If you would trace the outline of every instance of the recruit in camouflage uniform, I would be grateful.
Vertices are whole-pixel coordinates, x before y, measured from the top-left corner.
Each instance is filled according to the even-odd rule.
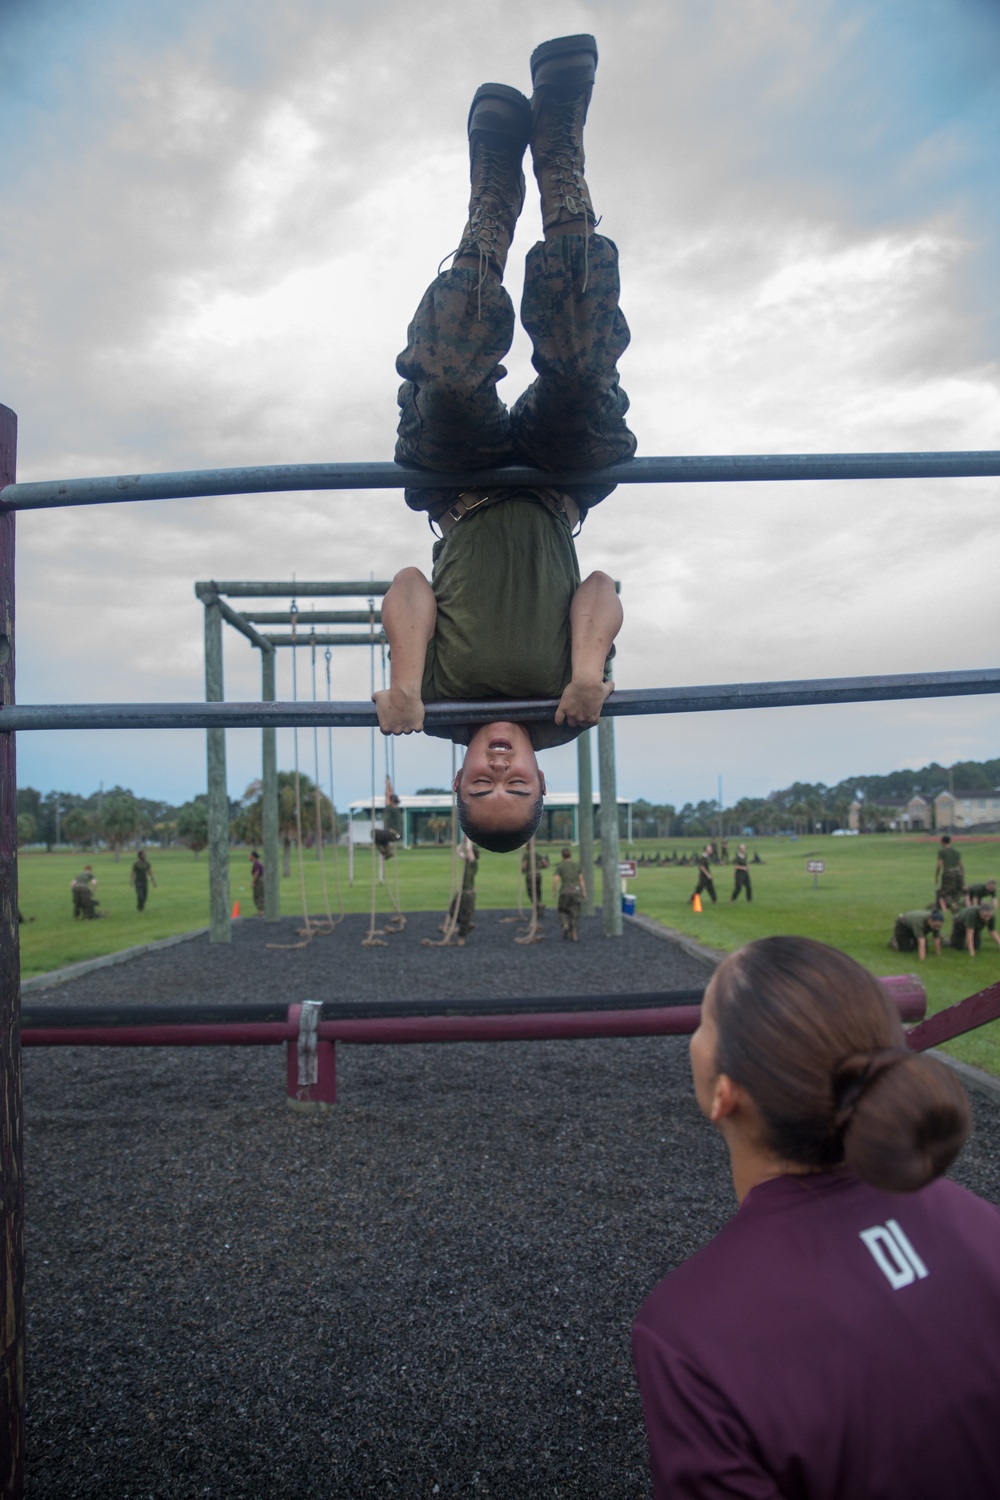
[[[952,844],[949,834],[941,837],[935,872],[935,883],[938,906],[956,911],[962,906],[965,881],[961,852]]]
[[[558,895],[558,910],[564,940],[579,941],[579,920],[586,893],[584,878],[579,863],[572,858],[572,851],[568,847],[563,849],[561,861],[554,871],[553,892]]]
[[[94,893],[98,884],[91,867],[87,864],[82,872],[71,881],[70,885],[73,901],[73,919],[94,920],[101,914],[97,910],[99,903]]]
[[[543,43],[531,57],[532,101],[507,85],[485,84],[475,93],[468,123],[471,165],[470,213],[451,267],[437,276],[418,305],[396,368],[402,378],[396,461],[405,466],[456,474],[519,463],[554,472],[601,468],[632,456],[637,445],[625,422],[628,403],[615,364],[630,341],[619,305],[618,254],[613,242],[595,233],[596,219],[584,175],[583,129],[594,81],[598,53],[592,36],[576,36]],[[572,537],[577,523],[614,485],[408,489],[407,505],[427,512],[444,534],[434,547],[431,580],[412,567],[398,573],[383,601],[383,626],[391,646],[391,686],[374,694],[383,733],[433,732],[469,746],[458,780],[459,818],[470,837],[499,852],[524,845],[539,822],[544,783],[533,752],[572,740],[597,721],[611,686],[607,664],[622,617],[613,578],[596,570],[582,581]],[[525,192],[521,160],[529,144],[541,195],[544,239],[528,252],[520,318],[531,339],[536,379],[509,411],[496,392],[514,332],[514,308],[501,280]],[[520,723],[427,725],[424,702],[553,699],[559,704],[552,720]],[[513,767],[532,793],[531,804],[516,808],[507,795]],[[465,795],[489,751],[493,786]]]
[[[479,849],[465,840],[459,852],[459,856],[464,862],[461,891],[452,900],[449,910],[449,921],[457,920],[455,942],[462,946],[473,924],[476,904],[476,894],[475,885],[480,855]]]
[[[131,870],[130,883],[135,889],[137,905],[137,910],[143,912],[148,897],[148,889],[150,882],[155,888],[156,884],[151,867],[144,850],[140,849]]]

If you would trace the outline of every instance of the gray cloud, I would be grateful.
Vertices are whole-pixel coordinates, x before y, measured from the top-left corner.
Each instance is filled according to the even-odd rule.
[[[528,86],[527,53],[541,37],[536,9],[523,2],[492,13],[464,4],[212,4],[171,7],[108,5],[73,21],[74,68],[57,4],[20,13],[11,31],[20,87],[2,110],[22,142],[20,159],[4,164],[11,236],[0,274],[10,336],[0,397],[20,412],[22,478],[248,462],[389,457],[394,421],[394,357],[416,298],[463,224],[467,98],[485,74]],[[633,345],[622,364],[644,453],[994,446],[1000,409],[995,285],[981,271],[996,255],[996,227],[971,188],[996,155],[986,94],[962,111],[956,80],[988,67],[987,22],[968,4],[962,24],[923,0],[923,37],[890,54],[900,14],[892,4],[557,4],[546,10],[545,33],[594,29],[603,51],[588,140],[588,171],[607,230],[620,244]],[[981,665],[991,631],[954,618],[958,601],[987,600],[995,568],[994,483],[621,488],[587,523],[581,557],[622,577],[628,611],[618,670],[625,686]],[[202,576],[379,576],[429,555],[427,528],[394,495],[266,497],[48,513],[20,520],[19,694],[24,701],[198,697],[201,622],[191,583]],[[717,768],[747,785],[927,759],[983,752],[997,726],[992,704],[950,704],[880,711],[722,721],[618,726],[629,790],[666,796]],[[189,795],[204,776],[199,737],[61,739],[22,737],[21,780],[68,785],[64,772]],[[413,783],[441,780],[441,747],[407,744],[398,751]],[[234,641],[226,657],[230,696],[257,690],[253,653]],[[362,653],[342,652],[338,697],[366,697],[369,666]],[[368,748],[346,735],[341,746],[350,790],[363,791]],[[255,737],[231,737],[233,788],[254,775]],[[538,232],[537,206],[528,203],[509,272],[516,295],[521,254]],[[531,377],[523,335],[509,360],[508,400]],[[937,74],[934,53],[944,29],[956,35]]]

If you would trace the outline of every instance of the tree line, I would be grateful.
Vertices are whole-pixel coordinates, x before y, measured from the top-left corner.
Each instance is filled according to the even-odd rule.
[[[164,801],[138,797],[129,789],[117,786],[85,796],[70,792],[41,793],[32,787],[17,789],[18,846],[44,844],[49,850],[66,844],[82,850],[108,847],[119,860],[122,849],[134,843],[187,847],[197,856],[208,844],[207,794],[200,794],[178,807]],[[278,825],[287,864],[291,847],[297,840],[300,820],[303,844],[310,847],[317,838],[317,788],[307,776],[299,777],[299,818],[296,816],[295,772],[278,772]],[[262,786],[258,780],[248,786],[242,798],[229,800],[230,831],[233,842],[253,845],[262,842]],[[318,794],[319,829],[325,842],[334,834],[330,801],[320,790]],[[338,813],[336,834],[346,831],[346,816]]]
[[[949,785],[963,791],[990,790],[1000,784],[1000,758],[990,760],[957,762],[949,768],[934,762],[917,770],[904,769],[883,775],[852,775],[835,784],[797,782],[759,798],[743,798],[724,808],[714,799],[676,806],[639,799],[633,803],[633,837],[638,838],[712,837],[751,830],[760,836],[784,831],[828,833],[847,826],[850,805],[861,793],[863,827],[877,832],[899,816],[895,804],[919,793],[929,802]],[[137,796],[129,789],[118,786],[84,795],[68,792],[41,793],[30,787],[17,790],[18,845],[68,844],[81,849],[108,846],[118,859],[123,848],[135,842],[190,848],[196,856],[208,845],[207,796],[201,793],[180,806]],[[347,831],[347,814],[337,813],[334,831],[331,802],[304,774],[300,778],[299,810],[303,845],[313,846],[319,829],[324,842]],[[230,829],[233,842],[258,846],[262,840],[262,790],[260,781],[253,781],[240,799],[229,799]],[[286,867],[298,834],[294,771],[279,771],[278,776],[278,823]],[[451,822],[442,818],[441,827],[445,838]]]

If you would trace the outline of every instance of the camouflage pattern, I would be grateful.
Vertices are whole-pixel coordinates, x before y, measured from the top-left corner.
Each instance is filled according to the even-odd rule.
[[[560,235],[532,246],[527,257],[521,317],[532,340],[536,379],[509,412],[495,389],[507,372],[501,362],[510,347],[514,328],[513,303],[498,277],[455,267],[439,275],[424,295],[408,331],[407,347],[397,359],[400,415],[395,458],[399,464],[437,470],[476,470],[520,462],[547,469],[601,467],[633,456],[637,444],[624,419],[630,403],[619,383],[616,364],[629,342],[629,329],[619,306],[618,252],[614,244],[600,235]],[[460,490],[406,490],[406,504],[435,518],[457,499]],[[613,487],[581,487],[571,491],[582,513],[612,492]]]
[[[568,937],[575,940],[578,933],[578,925],[582,907],[582,895],[579,886],[564,887],[560,891],[558,898],[558,912],[564,937]]]
[[[464,939],[472,926],[476,903],[476,893],[474,888],[463,891],[452,900],[449,910],[449,918],[454,918],[457,902],[457,920],[456,935]]]

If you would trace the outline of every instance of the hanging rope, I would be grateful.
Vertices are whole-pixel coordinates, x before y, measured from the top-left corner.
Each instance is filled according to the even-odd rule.
[[[534,836],[529,841],[527,848],[529,899],[531,907],[531,918],[526,932],[522,935],[515,936],[514,941],[521,945],[527,945],[543,940],[544,935],[540,930],[538,915],[536,849]]]
[[[341,884],[339,864],[339,848],[337,818],[334,783],[332,731],[332,726],[328,724],[328,752],[329,798],[331,810],[331,824],[332,830],[334,875],[339,915],[337,921],[343,921],[345,914],[345,908]],[[326,676],[326,697],[328,705],[331,701],[331,666],[332,650],[328,645],[324,652]]]
[[[295,799],[295,820],[300,896],[304,926],[297,931],[304,941],[293,944],[268,944],[268,948],[303,949],[310,943],[317,930],[310,921],[306,899],[301,806],[301,793],[298,746],[298,729],[296,725],[293,729],[293,747]],[[291,650],[292,660],[293,702],[298,702],[297,685],[297,625],[298,607],[293,598],[290,609],[292,642]]]
[[[376,927],[377,879],[378,850],[375,838],[375,820],[376,808],[375,771],[376,754],[375,745],[375,730],[373,726],[370,732],[370,769],[371,775],[370,808],[371,868],[370,887],[370,917],[368,933],[361,943],[364,947],[386,946],[382,930]],[[371,638],[370,651],[370,694],[374,696],[375,686],[374,613],[374,597],[369,597],[369,608]]]
[[[406,918],[402,912],[399,889],[399,860],[388,853],[383,853],[383,871],[391,862],[392,868],[385,883],[395,912],[385,925],[385,932],[401,932],[406,927]],[[383,737],[385,752],[385,805],[384,828],[389,831],[390,806],[395,800],[394,778],[392,774],[394,755],[390,757],[391,736]],[[381,673],[383,690],[387,685],[385,642],[381,642]],[[387,843],[386,850],[391,851],[392,845]]]
[[[460,863],[457,810],[457,795],[455,791],[456,771],[456,749],[453,742],[451,750],[452,786],[451,821],[451,830],[450,892],[448,911],[444,922],[439,929],[443,935],[440,940],[426,938],[422,939],[422,946],[454,946],[453,940],[457,928],[461,896],[461,879],[458,873]]]
[[[334,919],[330,906],[327,884],[322,819],[322,795],[320,783],[319,751],[318,742],[318,726],[313,726],[314,754],[314,820],[322,890],[326,922],[322,927],[316,926],[317,933],[330,934],[344,915]],[[316,654],[316,639],[315,624],[313,622],[310,639],[312,696],[313,705],[317,702]]]

